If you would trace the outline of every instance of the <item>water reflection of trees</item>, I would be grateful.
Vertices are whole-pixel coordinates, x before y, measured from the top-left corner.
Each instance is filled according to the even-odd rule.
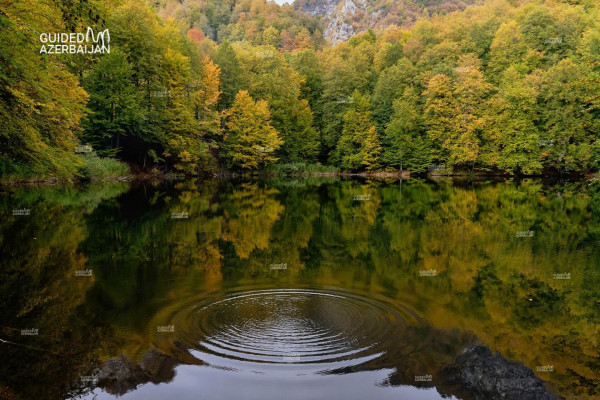
[[[126,184],[116,183],[82,188],[64,187],[24,188],[0,197],[0,297],[0,337],[6,342],[0,343],[0,397],[8,399],[62,398],[66,393],[74,394],[84,392],[89,385],[79,378],[92,372],[98,362],[99,346],[108,331],[102,321],[98,321],[93,314],[88,314],[82,306],[86,300],[86,291],[95,284],[93,276],[77,276],[79,271],[89,268],[86,256],[77,250],[88,234],[85,218],[102,202],[108,202],[128,188]],[[28,215],[13,215],[13,209],[29,210]],[[21,330],[30,330],[31,335],[23,335]]]
[[[565,394],[592,395],[600,384],[599,327],[600,322],[598,251],[600,189],[581,183],[547,187],[535,181],[467,185],[410,181],[398,184],[335,180],[302,182],[276,181],[239,184],[228,182],[185,183],[170,187],[139,187],[111,200],[110,194],[93,201],[77,191],[40,197],[33,191],[21,195],[25,204],[36,203],[45,218],[8,216],[13,205],[4,197],[1,202],[6,217],[1,226],[2,260],[10,260],[2,281],[5,304],[2,315],[7,327],[36,325],[56,332],[51,348],[67,352],[72,348],[59,325],[68,326],[70,333],[89,354],[100,354],[103,359],[123,353],[133,360],[141,359],[151,346],[155,325],[180,301],[199,292],[217,290],[223,282],[267,282],[271,284],[307,284],[342,287],[378,292],[408,305],[429,321],[436,333],[454,329],[473,332],[485,345],[529,366],[554,365],[555,373],[537,375],[558,385]],[[112,327],[111,345],[94,343],[87,318],[99,327],[105,324]],[[63,281],[73,270],[93,268],[93,279]],[[39,359],[40,376],[59,367],[48,360]],[[28,376],[16,360],[5,367],[22,371],[21,380]],[[66,198],[75,199],[86,207],[69,207]],[[436,276],[419,276],[423,270],[436,270]],[[571,273],[568,280],[554,279],[560,273]],[[5,381],[2,385],[14,391],[14,381]],[[65,383],[73,378],[71,374],[62,378]],[[45,335],[32,340],[50,340]]]

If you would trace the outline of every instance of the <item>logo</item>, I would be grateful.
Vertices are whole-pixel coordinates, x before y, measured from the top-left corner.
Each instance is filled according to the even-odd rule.
[[[171,219],[185,219],[189,218],[189,214],[186,212],[181,212],[179,213],[171,213]]]
[[[30,209],[16,209],[12,211],[12,215],[15,216],[29,216],[30,214]]]
[[[558,280],[570,280],[571,278],[570,272],[566,272],[568,273],[559,273],[553,274],[553,279]]]
[[[157,332],[161,333],[165,333],[174,332],[175,330],[173,325],[168,325],[166,326],[158,326],[157,328]]]
[[[432,380],[432,375],[426,374],[424,375],[415,375],[415,382],[431,382]]]
[[[543,366],[537,366],[536,369],[537,372],[554,372],[554,366],[552,365],[545,365]]]
[[[533,237],[534,235],[534,231],[529,230],[527,231],[518,231],[516,232],[516,236],[521,238],[528,237]]]
[[[88,27],[86,33],[44,33],[40,34],[40,41],[42,45],[40,50],[40,54],[110,54],[110,37],[109,30],[106,29],[95,34],[92,28]]]

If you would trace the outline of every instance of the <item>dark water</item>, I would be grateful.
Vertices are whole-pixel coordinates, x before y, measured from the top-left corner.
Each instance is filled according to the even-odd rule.
[[[0,399],[114,398],[135,399],[522,399],[600,399],[600,185],[594,182],[544,184],[538,181],[506,182],[393,182],[327,179],[290,179],[249,182],[229,181],[151,185],[116,183],[73,187],[13,188],[0,193],[0,312]]]

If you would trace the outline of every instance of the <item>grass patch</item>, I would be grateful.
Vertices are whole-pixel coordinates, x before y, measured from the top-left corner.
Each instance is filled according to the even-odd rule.
[[[296,162],[292,163],[278,163],[267,166],[262,172],[270,174],[281,175],[292,175],[315,174],[338,173],[339,169],[332,166],[323,165],[319,163],[311,163]]]
[[[105,158],[97,156],[94,152],[86,154],[82,158],[85,164],[80,168],[78,176],[85,180],[103,180],[131,175],[128,165],[113,158]]]

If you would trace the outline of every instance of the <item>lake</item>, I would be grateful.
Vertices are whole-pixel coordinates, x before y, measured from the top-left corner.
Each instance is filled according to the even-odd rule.
[[[0,306],[0,399],[337,399],[600,399],[600,184],[594,181],[581,182],[426,180],[410,179],[406,181],[333,178],[269,179],[158,183],[100,183],[72,186],[26,186],[0,191],[0,279],[2,302]]]

